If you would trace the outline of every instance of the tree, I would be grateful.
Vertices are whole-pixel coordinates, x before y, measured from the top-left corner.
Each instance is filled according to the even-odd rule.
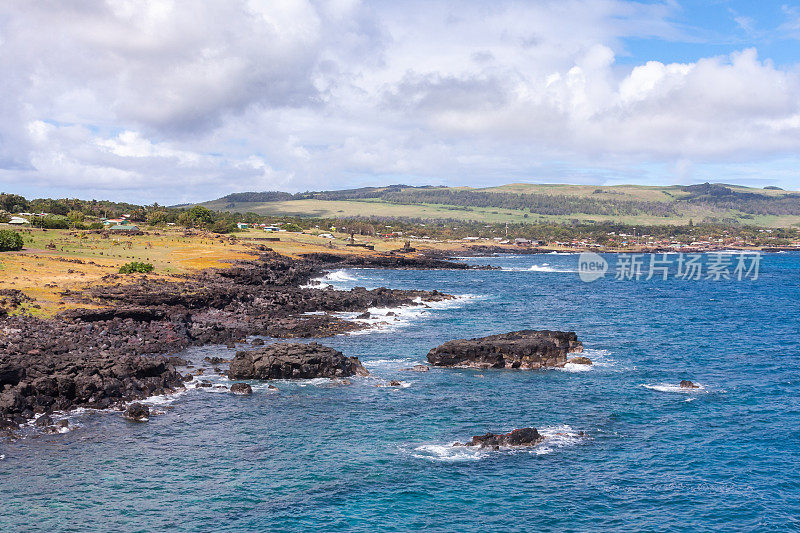
[[[153,226],[162,225],[167,222],[167,212],[160,210],[156,211],[151,211],[147,216],[146,221],[149,225]]]
[[[191,208],[187,211],[183,212],[179,218],[182,224],[187,226],[192,225],[208,225],[214,222],[215,217],[214,212],[202,206],[196,205]]]
[[[0,194],[0,208],[11,213],[17,213],[27,211],[30,206],[29,202],[22,196],[14,194],[4,194]]]

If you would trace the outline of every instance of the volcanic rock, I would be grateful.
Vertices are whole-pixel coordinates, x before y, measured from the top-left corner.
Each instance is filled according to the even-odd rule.
[[[47,415],[43,415],[36,419],[35,424],[38,427],[44,427],[53,425],[54,423],[53,419],[49,416]]]
[[[337,378],[358,375],[368,375],[367,371],[356,357],[346,357],[337,350],[313,342],[308,344],[302,343],[278,343],[269,345],[255,351],[239,351],[230,365],[229,375],[230,379],[290,379]]]
[[[591,360],[587,357],[581,356],[577,357],[570,358],[567,362],[567,363],[584,365],[591,365],[593,364]]]
[[[567,353],[583,352],[583,346],[574,332],[524,330],[480,338],[464,339],[449,341],[430,351],[426,357],[433,366],[482,368],[511,368],[534,369],[549,367],[563,367],[567,361]]]
[[[474,436],[471,441],[463,445],[467,446],[489,447],[496,448],[502,446],[533,446],[543,441],[544,437],[534,428],[528,427],[514,430],[506,434],[496,434],[490,433],[480,436]]]
[[[412,367],[408,368],[404,368],[400,369],[403,371],[420,372],[427,372],[429,371],[429,367],[425,365],[417,364]]]
[[[680,388],[692,389],[699,388],[701,388],[697,385],[691,381],[687,380],[682,380],[680,383]]]
[[[238,382],[240,383],[235,383],[231,385],[230,390],[233,393],[239,395],[247,395],[252,394],[252,387],[248,384]]]
[[[124,417],[129,420],[134,421],[141,422],[149,420],[150,412],[149,407],[148,407],[137,402],[128,406],[124,413]]]

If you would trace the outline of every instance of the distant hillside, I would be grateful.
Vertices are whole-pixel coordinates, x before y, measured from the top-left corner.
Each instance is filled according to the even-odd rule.
[[[234,193],[202,205],[218,211],[252,212],[260,214],[329,217],[401,218],[419,220],[468,220],[489,222],[594,221],[610,220],[634,224],[682,224],[690,220],[770,226],[787,226],[800,223],[800,193],[784,191],[774,187],[759,189],[722,184],[705,183],[696,185],[663,187],[630,185],[612,186],[514,184],[488,188],[446,187],[397,185],[330,191],[316,191],[292,194],[278,191]]]

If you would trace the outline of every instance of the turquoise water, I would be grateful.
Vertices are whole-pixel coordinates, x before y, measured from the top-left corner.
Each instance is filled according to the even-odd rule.
[[[575,255],[543,255],[473,259],[505,268],[491,271],[410,271],[346,270],[331,275],[334,285],[434,289],[469,297],[394,320],[376,332],[324,339],[324,343],[361,358],[373,375],[341,387],[324,380],[301,383],[278,382],[278,393],[258,384],[249,398],[201,388],[155,404],[163,412],[144,425],[124,421],[118,413],[88,412],[71,417],[80,427],[68,433],[0,444],[0,531],[59,530],[328,531],[661,530],[719,529],[734,530],[800,529],[800,358],[800,254],[765,255],[757,281],[616,281],[608,277],[590,284],[579,281]],[[517,371],[433,369],[425,374],[399,370],[424,361],[427,350],[449,339],[479,336],[525,328],[575,330],[595,364],[590,370]],[[533,450],[488,452],[452,449],[449,445],[489,431],[504,431],[529,425],[551,437]],[[217,346],[189,350],[185,356],[198,361],[208,355],[229,356],[233,350]],[[701,384],[702,390],[681,392],[675,387],[682,378]],[[390,378],[404,381],[404,388],[376,387]]]

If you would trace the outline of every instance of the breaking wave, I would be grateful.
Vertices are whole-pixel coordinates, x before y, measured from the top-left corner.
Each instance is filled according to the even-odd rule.
[[[547,426],[539,430],[540,434],[544,436],[545,440],[535,446],[527,447],[502,447],[497,451],[486,448],[459,446],[440,444],[426,444],[415,447],[411,452],[411,457],[437,462],[458,462],[475,461],[502,454],[511,455],[518,454],[545,455],[553,453],[561,449],[581,444],[591,440],[585,433],[574,429],[568,425],[558,425],[556,426]]]
[[[641,386],[648,389],[661,392],[690,394],[693,393],[702,392],[706,390],[704,386],[698,383],[694,383],[699,387],[695,388],[683,388],[678,384],[661,383],[659,384],[642,384]]]

